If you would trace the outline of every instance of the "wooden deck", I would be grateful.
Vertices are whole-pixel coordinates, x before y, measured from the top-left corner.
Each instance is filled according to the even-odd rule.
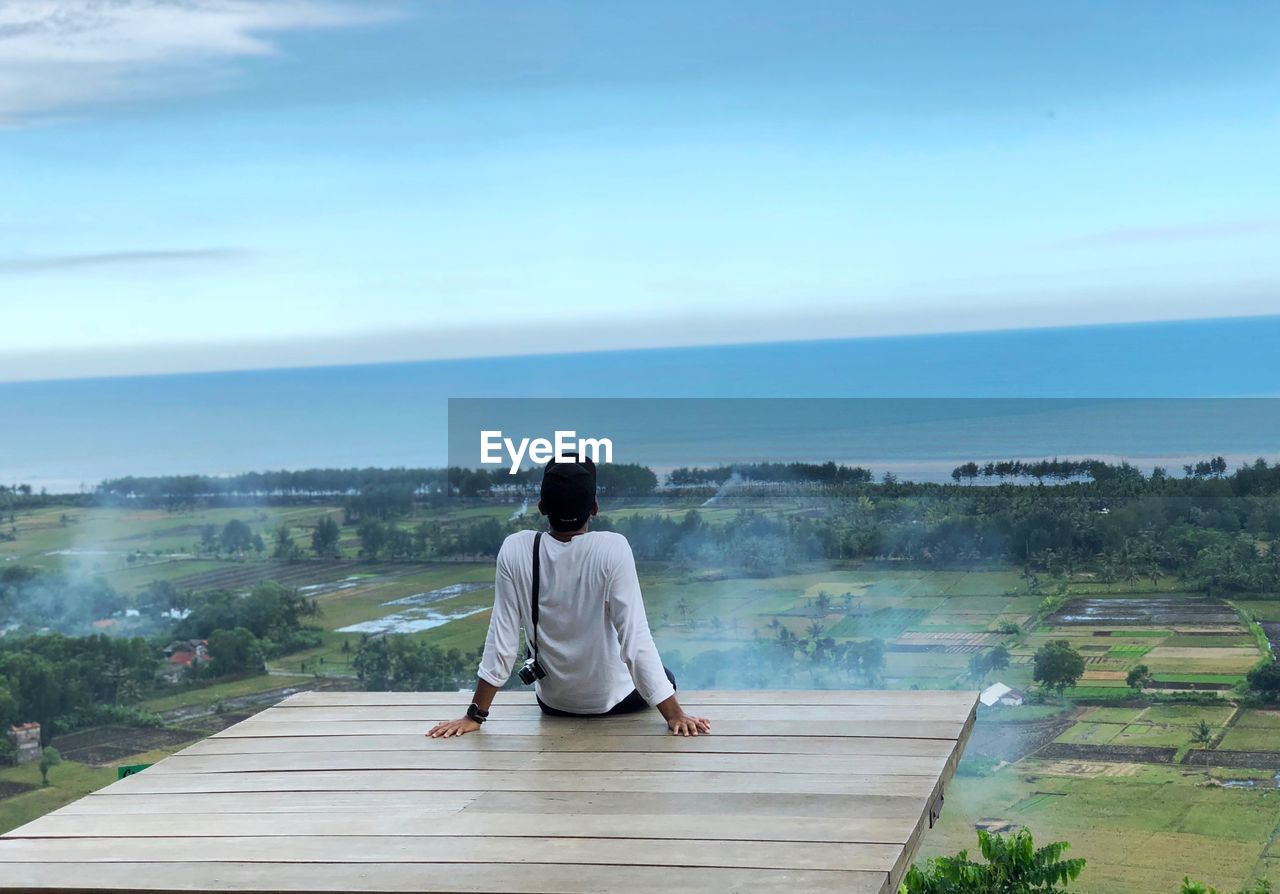
[[[593,720],[542,718],[529,692],[501,692],[489,723],[478,733],[451,740],[427,740],[423,733],[436,721],[460,715],[468,695],[430,693],[301,693],[159,763],[0,838],[0,890],[69,891],[510,892],[514,894],[635,894],[720,891],[886,893],[896,890],[949,780],[972,725],[977,694],[953,692],[681,692],[686,708],[713,720],[713,736],[671,738],[657,713]]]

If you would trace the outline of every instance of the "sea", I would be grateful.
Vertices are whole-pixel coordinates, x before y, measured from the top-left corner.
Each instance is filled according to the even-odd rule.
[[[533,436],[570,427],[584,435],[611,437],[617,461],[640,462],[659,468],[753,461],[840,461],[919,480],[946,480],[952,467],[968,460],[1084,456],[1172,466],[1219,453],[1234,463],[1280,454],[1280,316],[1271,317],[471,359],[74,380],[0,383],[0,482],[64,492],[91,490],[101,480],[128,475],[225,474],[264,469],[472,464],[481,429]]]

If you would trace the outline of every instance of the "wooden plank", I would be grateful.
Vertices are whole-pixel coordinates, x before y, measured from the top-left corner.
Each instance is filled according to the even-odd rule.
[[[455,813],[477,800],[485,792],[461,791],[408,791],[290,792],[287,798],[275,792],[204,793],[199,797],[199,809],[193,815],[241,813],[256,813],[288,815],[281,823],[291,823],[293,815],[332,811],[384,812],[390,815],[404,816],[450,814]],[[185,793],[130,794],[111,786],[60,808],[51,815],[91,815],[192,813],[191,797]]]
[[[881,775],[914,775],[938,778],[948,759],[943,758],[884,755],[845,756],[776,754],[670,753],[563,753],[475,752],[433,748],[431,743],[425,743],[412,751],[347,751],[237,755],[174,755],[148,770],[150,774],[292,772],[351,770],[521,770],[667,772],[706,771],[746,773]]]
[[[480,795],[465,809],[469,813],[539,813],[596,815],[681,814],[737,814],[748,817],[769,816],[806,816],[817,819],[833,818],[854,820],[888,817],[918,819],[920,812],[920,798],[904,794],[862,796],[853,798],[840,794],[783,794],[660,792],[534,792],[490,791]]]
[[[264,837],[327,836],[432,837],[436,836],[521,837],[534,830],[538,836],[668,839],[704,839],[709,836],[732,841],[858,842],[903,845],[913,833],[917,823],[916,818],[888,816],[817,818],[799,815],[686,814],[630,814],[621,822],[599,822],[599,815],[575,813],[490,813],[463,811],[442,822],[439,816],[421,812],[393,814],[348,810],[289,816],[286,822],[272,813],[171,813],[164,815],[131,813],[91,815],[57,812],[33,821],[5,837],[44,838],[109,837],[164,838],[242,836]]]
[[[511,864],[450,864],[445,871],[430,871],[421,864],[355,864],[347,862],[296,864],[242,862],[211,864],[180,862],[158,863],[6,863],[0,887],[30,891],[45,891],[276,892],[311,894],[339,891],[420,894],[654,894],[705,894],[709,891],[750,891],[754,894],[836,894],[886,894],[886,873],[853,871],[685,868],[675,872],[665,867],[564,866],[550,863],[527,863],[513,871]]]
[[[601,744],[594,738],[569,735],[487,735],[483,732],[444,740],[427,740],[422,730],[409,734],[372,734],[359,737],[358,746],[350,736],[296,736],[273,738],[233,737],[204,739],[179,752],[182,756],[223,754],[294,753],[358,750],[362,752],[418,750],[426,745],[440,752],[601,753]],[[779,737],[710,735],[693,738],[648,735],[644,736],[612,736],[608,742],[608,753],[711,753],[852,755],[892,755],[949,758],[955,749],[954,740],[862,737]]]
[[[878,690],[804,690],[680,691],[676,694],[683,706],[700,705],[813,705],[829,706],[850,705],[920,705],[943,706],[972,704],[977,698],[976,690]],[[471,692],[324,692],[308,691],[292,695],[278,703],[277,707],[305,706],[376,705],[448,705],[465,709],[471,698]],[[496,696],[494,705],[536,705],[532,690],[502,690]]]
[[[323,791],[317,792],[290,792],[286,797],[276,792],[209,793],[200,795],[198,815],[243,813],[280,814],[286,827],[297,815],[354,812],[408,817],[458,813],[543,814],[578,814],[586,816],[617,814],[643,815],[708,814],[745,816],[796,816],[854,821],[918,820],[921,813],[920,799],[903,795],[850,797],[843,795],[720,793],[516,792],[446,792]],[[150,814],[158,816],[190,812],[191,796],[185,793],[130,794],[103,790],[60,808],[51,815],[104,816]]]
[[[707,706],[705,710],[714,727],[722,721],[746,721],[763,720],[802,723],[817,721],[836,721],[848,723],[878,724],[894,721],[934,721],[956,724],[966,718],[971,706],[958,704],[945,706],[796,706],[774,705],[734,706]],[[261,721],[288,722],[336,721],[376,724],[385,721],[408,721],[431,724],[460,717],[467,707],[427,706],[376,706],[353,706],[275,707],[264,710],[254,718]],[[512,705],[493,708],[486,728],[509,722],[536,722],[545,720],[549,724],[584,722],[573,718],[546,717],[537,706]],[[610,725],[620,726],[661,723],[661,716],[655,709],[608,718]],[[685,706],[686,711],[697,712],[699,706]]]
[[[107,796],[114,792],[141,793],[187,792],[191,793],[273,791],[453,791],[660,792],[781,794],[798,793],[857,795],[900,795],[924,798],[934,786],[934,778],[918,776],[845,776],[829,774],[749,774],[706,771],[664,772],[462,771],[388,770],[384,771],[314,771],[306,773],[270,772],[239,774],[156,774],[143,772],[114,783],[102,792]]]
[[[715,720],[712,736],[729,736],[927,738],[955,741],[964,727],[961,722],[935,722],[891,721],[882,723],[830,721],[809,721],[800,723],[778,720]],[[284,722],[254,717],[214,734],[216,738],[312,736],[355,736],[397,734],[425,734],[435,721],[381,721],[377,723],[336,721]],[[620,735],[671,736],[659,715],[646,715],[644,723],[618,723],[616,719],[585,721],[549,718],[533,721],[514,721],[487,724],[480,734],[491,736],[504,735],[532,736],[547,733],[566,733],[604,738]]]
[[[100,837],[63,839],[0,838],[0,863],[77,862],[81,863],[224,862],[322,863],[340,853],[344,862],[388,864],[521,863],[539,862],[563,865],[633,865],[640,853],[649,866],[772,869],[865,870],[887,874],[901,852],[897,845],[833,842],[626,839],[593,837],[488,837],[441,836],[416,838],[363,836],[353,837],[306,836],[262,838],[241,836],[229,837],[139,839]],[[431,868],[431,874],[445,873],[447,869]]]

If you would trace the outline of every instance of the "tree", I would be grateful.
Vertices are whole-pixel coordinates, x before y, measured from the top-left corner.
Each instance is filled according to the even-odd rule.
[[[223,552],[231,554],[244,552],[253,546],[253,533],[248,524],[238,519],[232,519],[226,523],[219,536],[219,544]]]
[[[358,530],[358,536],[360,540],[363,554],[368,559],[376,559],[388,541],[388,527],[381,522],[375,520],[362,523]]]
[[[277,530],[275,536],[272,557],[279,560],[292,561],[301,557],[301,551],[293,539],[288,526],[282,524]]]
[[[63,762],[60,754],[57,749],[51,746],[47,746],[42,750],[39,765],[39,769],[41,776],[42,786],[48,786],[48,773],[51,768]]]
[[[263,666],[263,653],[257,638],[251,631],[243,627],[237,627],[233,629],[216,629],[208,635],[208,648],[209,654],[214,663],[214,671],[219,674],[228,674],[248,670],[261,670]]]
[[[1251,670],[1247,676],[1247,682],[1250,689],[1269,701],[1280,700],[1280,663],[1272,662]]]
[[[1000,643],[986,653],[986,664],[989,671],[997,672],[1009,668],[1011,661],[1011,654],[1007,647]]]
[[[1153,678],[1148,666],[1144,664],[1139,664],[1130,670],[1126,677],[1126,682],[1127,686],[1134,690],[1136,694],[1139,694],[1153,682]]]
[[[339,527],[332,517],[325,515],[317,523],[312,536],[312,549],[319,558],[338,558],[338,545],[340,537]]]
[[[1084,674],[1084,659],[1070,644],[1067,640],[1054,640],[1043,645],[1034,655],[1033,679],[1045,688],[1055,692],[1060,698],[1065,689],[1075,685]]]
[[[1202,717],[1192,730],[1191,739],[1191,743],[1199,745],[1203,749],[1207,749],[1214,736],[1213,730],[1207,722]]]
[[[972,680],[977,681],[983,680],[988,672],[988,669],[985,657],[982,653],[975,653],[971,655],[968,664],[968,675]]]
[[[19,722],[18,712],[19,708],[17,699],[8,688],[4,679],[0,678],[0,729],[7,729],[13,724]]]
[[[207,552],[216,552],[218,548],[218,534],[216,526],[212,524],[205,524],[201,530],[201,537],[200,548]]]
[[[902,894],[1058,894],[1084,870],[1085,859],[1064,859],[1063,855],[1070,845],[1058,842],[1036,849],[1030,832],[1024,829],[1013,835],[1003,836],[978,830],[979,848],[985,863],[969,860],[967,850],[953,857],[942,857],[911,867],[901,886]]]

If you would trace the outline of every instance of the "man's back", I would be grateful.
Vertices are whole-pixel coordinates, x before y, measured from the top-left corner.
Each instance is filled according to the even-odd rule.
[[[637,689],[650,705],[668,698],[674,690],[666,676],[648,627],[631,548],[623,536],[610,532],[587,532],[563,541],[546,534],[540,540],[540,572],[539,621],[536,633],[539,660],[547,675],[537,683],[538,696],[552,708],[581,714],[604,713]],[[505,683],[515,661],[521,627],[531,633],[532,553],[535,535],[531,530],[509,535],[498,554],[495,584],[495,605],[479,676],[498,687]]]

